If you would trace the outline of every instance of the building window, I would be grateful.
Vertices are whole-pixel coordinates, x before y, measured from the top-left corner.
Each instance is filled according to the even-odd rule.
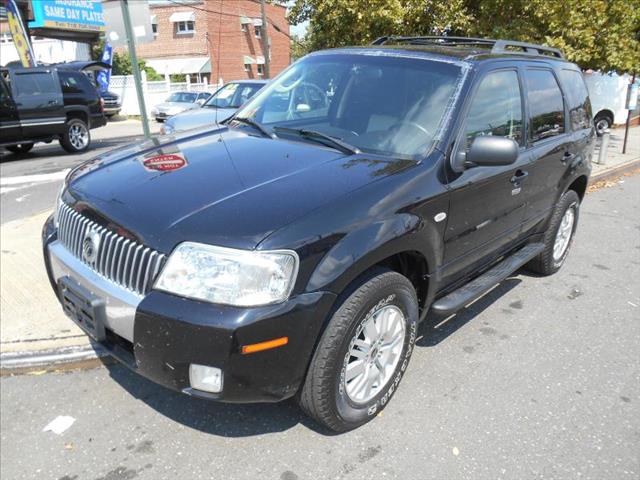
[[[247,33],[248,31],[247,24],[243,24],[245,23],[241,24],[241,30],[243,33]]]
[[[158,33],[158,25],[157,23],[153,23],[151,24],[152,30],[154,37],[157,37]]]
[[[195,22],[193,21],[178,21],[180,22],[176,22],[176,28],[177,34],[193,34],[195,31]]]
[[[0,43],[11,43],[12,41],[12,34],[10,33],[1,33],[0,36]]]
[[[244,70],[246,73],[250,73],[251,71],[251,66],[252,65],[244,63]]]
[[[263,76],[264,74],[264,65],[262,64],[258,64],[257,67],[257,73],[259,76]]]
[[[261,33],[262,27],[260,26],[256,26],[254,27],[255,33],[255,37],[260,39],[261,37],[262,39],[262,31]]]

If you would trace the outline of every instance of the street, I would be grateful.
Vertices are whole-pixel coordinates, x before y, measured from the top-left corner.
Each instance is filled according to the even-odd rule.
[[[1,224],[51,209],[66,173],[72,167],[117,147],[143,138],[140,121],[123,120],[119,121],[112,121],[106,126],[91,131],[93,145],[85,152],[78,155],[68,155],[55,140],[50,144],[38,143],[28,155],[21,156],[13,154],[0,148],[0,192],[2,200],[0,204],[0,212]],[[150,122],[150,127],[153,133],[157,133],[161,125],[155,122]]]
[[[238,406],[210,403],[165,390],[117,365],[82,371],[1,378],[1,423],[0,476],[4,479],[248,479],[447,479],[636,479],[640,477],[640,211],[640,176],[635,175],[586,196],[581,212],[580,224],[568,261],[557,275],[539,278],[521,271],[464,310],[446,320],[430,318],[423,325],[409,369],[393,401],[376,420],[355,431],[338,436],[319,429],[302,414],[292,400],[283,404]],[[42,431],[46,425],[60,415],[72,416],[76,421],[62,435]],[[49,195],[46,191],[31,187],[3,195],[3,222],[7,221],[4,203],[17,200],[7,195]],[[62,155],[49,161],[50,172],[69,167],[76,160]],[[2,165],[2,178],[25,166],[36,160]],[[49,182],[46,187],[55,190],[59,182]]]

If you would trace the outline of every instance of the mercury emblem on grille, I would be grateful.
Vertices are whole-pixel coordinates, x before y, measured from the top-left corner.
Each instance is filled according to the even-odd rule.
[[[98,255],[100,242],[100,234],[96,231],[90,228],[85,234],[82,244],[82,256],[84,260],[88,263],[92,263],[96,261]]]

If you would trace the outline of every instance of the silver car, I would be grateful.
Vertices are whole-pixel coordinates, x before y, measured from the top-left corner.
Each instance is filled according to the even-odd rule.
[[[201,109],[190,110],[174,116],[167,120],[161,128],[161,134],[171,134],[175,132],[199,127],[220,122],[227,119],[234,114],[237,109],[269,82],[265,80],[240,80],[229,82],[223,86],[211,96],[207,102],[205,102]]]
[[[208,100],[211,94],[206,92],[195,92],[179,91],[171,94],[166,101],[155,106],[151,111],[151,116],[159,122],[163,122],[164,120],[177,114],[188,110],[197,109]]]

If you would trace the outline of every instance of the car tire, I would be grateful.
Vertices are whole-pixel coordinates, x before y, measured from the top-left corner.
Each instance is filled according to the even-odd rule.
[[[35,143],[22,143],[24,144],[13,145],[5,147],[8,150],[13,153],[18,154],[23,154],[27,153],[33,148],[34,144]]]
[[[603,113],[599,113],[594,120],[594,124],[596,131],[597,136],[602,136],[605,132],[607,130],[612,126],[613,120],[609,114]]]
[[[65,125],[65,131],[60,141],[60,143],[63,149],[70,153],[79,153],[88,149],[90,145],[91,141],[90,131],[86,123],[82,120],[78,118],[70,118]]]
[[[526,268],[536,273],[543,275],[550,275],[558,271],[564,263],[568,255],[577,226],[579,214],[580,199],[577,193],[573,190],[569,190],[561,197],[554,210],[547,229],[544,235],[544,250],[537,256],[527,264]]]
[[[334,431],[341,432],[351,430],[373,419],[385,407],[396,390],[409,362],[416,340],[418,321],[418,303],[415,290],[410,281],[399,273],[385,269],[374,269],[355,282],[331,318],[316,348],[303,385],[298,394],[298,401],[302,409],[320,424]]]

